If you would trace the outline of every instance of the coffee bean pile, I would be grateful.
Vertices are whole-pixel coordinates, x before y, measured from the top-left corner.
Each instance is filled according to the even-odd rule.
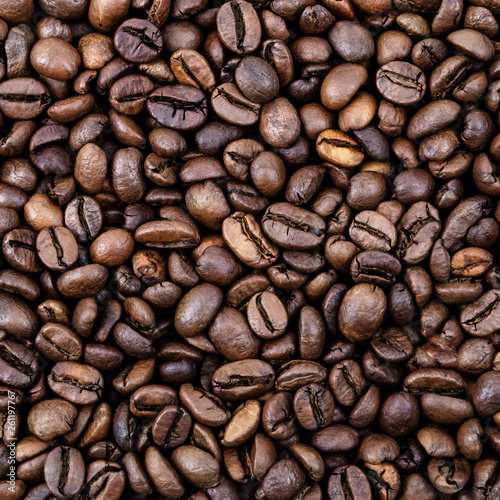
[[[500,0],[0,0],[0,499],[5,500],[178,500],[500,500],[500,114]]]

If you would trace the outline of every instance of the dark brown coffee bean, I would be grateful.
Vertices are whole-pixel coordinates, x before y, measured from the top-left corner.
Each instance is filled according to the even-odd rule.
[[[265,141],[273,147],[284,148],[291,146],[297,139],[300,133],[300,119],[297,112],[290,102],[290,101],[282,97],[278,97],[262,106],[259,127],[260,132]]]
[[[189,432],[191,428],[192,420],[190,414],[183,408],[176,405],[168,405],[161,410],[157,415],[153,424],[152,431],[154,443],[164,449],[174,449],[181,445],[187,440]]]
[[[401,271],[401,264],[395,257],[388,253],[375,250],[370,250],[357,254],[352,260],[350,270],[353,280],[357,283],[370,283],[382,287],[386,287],[392,285],[396,280],[397,276]]]
[[[413,347],[410,340],[403,330],[397,327],[388,327],[378,332],[371,338],[371,345],[374,352],[383,359],[389,362],[394,363],[405,361],[410,358],[413,353]]]
[[[183,297],[176,309],[175,326],[178,333],[186,337],[196,335],[202,331],[214,318],[222,303],[222,293],[220,289],[210,284],[204,284],[194,288]]]
[[[61,446],[51,451],[47,457],[44,467],[44,476],[48,487],[53,495],[61,495],[69,497],[77,495],[83,487],[84,481],[85,464],[82,455],[76,448]]]
[[[185,490],[183,485],[177,473],[173,467],[161,453],[159,449],[151,445],[146,451],[145,458],[145,467],[147,472],[159,493],[169,498],[180,498],[184,496]]]
[[[82,344],[80,338],[70,330],[64,326],[56,323],[46,323],[39,332],[35,340],[35,344],[38,350],[45,356],[51,360],[56,362],[63,361],[76,361],[82,356]]]
[[[393,437],[400,437],[408,434],[414,431],[418,426],[420,412],[418,402],[415,397],[410,394],[403,392],[390,395],[383,404],[380,411],[379,419],[379,423],[383,431]]]
[[[250,126],[258,121],[260,112],[260,105],[255,103],[244,96],[233,83],[225,83],[216,88],[213,93],[211,103],[214,110],[219,117],[235,125],[244,126]]]
[[[108,272],[106,268],[98,264],[89,264],[89,265],[69,270],[62,274],[57,281],[57,288],[63,295],[69,298],[80,298],[92,296],[104,287],[108,278]]]
[[[217,30],[222,43],[230,50],[238,54],[245,54],[255,51],[259,44],[261,39],[261,26],[258,16],[253,7],[250,3],[240,0],[233,0],[217,12]]]
[[[102,375],[94,368],[90,366],[68,361],[69,362],[59,362],[54,365],[48,377],[48,383],[50,388],[58,395],[76,404],[88,404],[96,402],[101,398],[103,387],[103,382]]]
[[[470,477],[471,473],[470,467],[468,463],[465,459],[461,458],[445,459],[447,458],[436,458],[429,461],[428,468],[429,478],[437,490],[443,493],[451,494],[461,490],[467,483]]]
[[[399,105],[406,106],[414,104],[418,102],[422,99],[427,87],[426,79],[424,73],[416,66],[405,62],[393,61],[381,67],[377,73],[377,80],[376,82],[377,88],[384,98],[393,103]]]
[[[245,96],[252,101],[259,104],[265,103],[270,101],[277,95],[279,88],[279,80],[276,72],[269,63],[263,59],[253,56],[248,56],[242,59],[235,72],[235,81],[239,88]]]
[[[81,57],[77,50],[68,43],[58,38],[49,37],[41,39],[34,45],[30,54],[31,63],[34,69],[39,73],[47,77],[58,80],[66,80],[71,79],[76,76],[79,67],[81,63]]]
[[[270,339],[278,337],[285,332],[288,324],[288,319],[285,307],[276,295],[266,291],[254,295],[250,300],[247,307],[247,315],[249,324],[253,331],[260,337],[266,339]]]
[[[305,250],[314,248],[321,242],[324,237],[325,223],[319,216],[299,207],[296,207],[288,203],[277,203],[268,208],[263,218],[262,226],[264,231],[269,238],[281,247],[292,250]]]
[[[134,63],[146,63],[150,62],[158,56],[162,49],[163,44],[160,32],[155,26],[148,21],[140,19],[129,19],[119,26],[114,36],[114,44],[117,51],[124,59]]]
[[[50,269],[56,271],[64,271],[73,266],[78,259],[78,246],[76,240],[71,232],[67,229],[63,227],[44,228],[37,236],[36,244],[38,255],[43,264]]]
[[[235,401],[253,397],[257,397],[267,392],[274,382],[275,376],[274,371],[269,363],[256,359],[245,359],[247,360],[237,361],[224,365],[217,370],[214,374],[212,382],[214,393],[219,396],[224,400]]]
[[[281,366],[277,373],[276,388],[279,390],[296,390],[305,385],[316,383],[321,384],[327,379],[327,372],[326,368],[316,362],[303,360],[293,360]]]
[[[405,379],[404,386],[407,391],[414,394],[423,394],[429,392],[447,396],[457,395],[463,392],[464,388],[464,380],[457,372],[447,369],[438,369],[425,369],[409,374]]]
[[[297,432],[298,428],[298,424],[296,418],[293,407],[293,399],[290,393],[286,392],[279,392],[269,398],[264,405],[262,415],[262,422],[265,430],[270,437],[277,439],[287,439]]]
[[[366,382],[358,363],[352,360],[347,359],[335,364],[329,376],[329,385],[337,401],[343,406],[350,406],[354,405],[364,390]]]
[[[236,212],[224,221],[222,227],[223,235],[225,240],[241,261],[250,266],[256,268],[267,267],[275,263],[278,255],[278,250],[263,234],[253,215],[240,212]],[[252,235],[250,239],[248,235]]]
[[[461,81],[465,79],[469,70],[472,61],[467,57],[462,55],[456,55],[444,60],[441,64],[434,69],[429,80],[429,86],[430,94],[433,99],[441,99],[447,97]]]
[[[207,118],[207,106],[206,97],[203,92],[189,85],[174,85],[166,87],[161,87],[153,91],[148,97],[147,108],[152,117],[165,126],[178,130],[190,130],[197,129],[204,124]]]
[[[329,72],[324,80],[321,89],[321,102],[328,108],[334,110],[338,110],[344,107],[356,93],[362,85],[366,83],[368,75],[366,69],[359,64],[345,63],[337,66]],[[351,75],[348,79],[344,78],[347,74]]]
[[[257,356],[260,345],[260,341],[251,331],[242,313],[232,308],[222,307],[217,314],[210,326],[208,334],[218,351],[231,361],[235,361],[249,358],[253,358]],[[238,332],[238,337],[232,337],[235,327]]]
[[[329,478],[328,483],[328,495],[330,499],[338,498],[343,500],[349,498],[349,496],[363,498],[370,498],[371,493],[370,484],[365,474],[357,467],[353,465],[352,465],[335,468]]]
[[[300,388],[295,394],[293,403],[295,414],[300,425],[306,429],[313,431],[326,426],[330,425],[333,421],[335,403],[331,394],[326,387],[316,384],[311,384]]]
[[[103,222],[101,209],[94,199],[88,196],[80,196],[72,200],[68,205],[65,212],[65,224],[70,230],[79,242],[83,243],[94,239],[101,231]]]
[[[384,292],[376,286],[364,283],[356,285],[347,292],[344,297],[339,312],[339,327],[342,334],[349,340],[353,342],[359,342],[372,336],[378,329],[382,321],[386,308],[386,298]]]
[[[35,357],[33,352],[21,344],[9,339],[0,341],[0,365],[2,369],[0,378],[0,382],[4,383],[16,388],[22,388],[32,385],[38,375],[39,367],[38,359]]]
[[[468,333],[475,336],[485,336],[492,333],[497,329],[493,325],[496,321],[496,305],[500,299],[496,290],[490,290],[464,309],[461,314],[460,318],[462,327]]]

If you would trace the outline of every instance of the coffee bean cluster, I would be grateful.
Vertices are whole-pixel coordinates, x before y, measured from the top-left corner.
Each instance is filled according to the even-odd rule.
[[[500,500],[500,113],[500,0],[0,0],[0,499],[5,500],[180,500]]]

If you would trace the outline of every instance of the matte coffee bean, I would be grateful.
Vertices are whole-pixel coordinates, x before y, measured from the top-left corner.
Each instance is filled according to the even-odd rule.
[[[119,26],[114,36],[114,44],[117,51],[124,59],[134,63],[145,63],[150,62],[158,56],[162,49],[163,44],[160,32],[155,26],[146,20],[138,19],[129,19]]]
[[[297,112],[288,99],[282,97],[278,97],[262,106],[259,127],[259,131],[266,142],[271,146],[279,148],[285,148],[290,146],[298,139],[300,132],[300,119]]]

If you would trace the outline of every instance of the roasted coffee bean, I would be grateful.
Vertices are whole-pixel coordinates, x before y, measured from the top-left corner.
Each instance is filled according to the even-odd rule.
[[[147,103],[147,108],[152,117],[160,123],[168,127],[178,130],[190,130],[197,129],[204,124],[207,118],[207,105],[205,93],[189,85],[173,85],[168,87],[161,87],[155,90],[149,95]]]
[[[44,467],[44,476],[48,487],[52,494],[57,495],[61,495],[69,497],[77,495],[83,487],[84,481],[85,464],[82,455],[76,448],[61,446],[52,450],[47,457]]]
[[[287,439],[294,435],[298,429],[298,424],[293,407],[293,400],[291,394],[287,392],[279,392],[269,398],[264,405],[262,415],[262,422],[265,430],[269,436],[275,439]]]
[[[217,313],[222,303],[223,295],[219,288],[209,284],[204,284],[194,288],[187,294],[183,298],[177,307],[175,317],[175,327],[179,334],[187,337],[199,334],[210,323]]]
[[[245,360],[232,362],[221,367],[215,372],[212,380],[212,384],[215,394],[220,396],[224,400],[235,401],[245,399],[249,397],[257,397],[267,392],[274,382],[275,374],[271,366],[266,362],[256,359],[247,359]]]
[[[192,420],[190,415],[187,410],[176,405],[168,405],[161,410],[156,416],[152,429],[154,443],[164,449],[173,449],[181,445],[186,441],[191,428]]]
[[[117,51],[125,60],[134,63],[146,63],[150,62],[158,56],[162,49],[163,44],[160,32],[153,24],[148,21],[140,19],[129,19],[121,24],[118,28],[114,36],[114,44]]]
[[[337,401],[343,406],[353,406],[363,392],[365,387],[366,381],[363,375],[361,368],[357,362],[348,359],[338,362],[332,369],[329,376],[329,385]]]
[[[82,343],[78,336],[64,326],[56,323],[46,323],[40,330],[35,339],[35,344],[38,350],[46,357],[55,362],[64,361],[76,361],[82,356]]]
[[[328,480],[328,495],[330,499],[337,498],[347,500],[349,497],[354,498],[371,498],[371,491],[370,484],[366,476],[361,469],[354,465],[349,465],[340,467],[334,469]]]
[[[338,110],[344,107],[352,98],[362,85],[366,83],[368,76],[366,69],[362,65],[349,63],[339,65],[330,71],[324,80],[321,89],[321,102],[328,108],[334,110]],[[344,78],[349,74],[350,78]]]
[[[279,90],[279,81],[277,73],[270,64],[263,59],[253,56],[245,56],[235,70],[235,81],[239,88],[246,97],[252,101],[259,104],[268,102],[276,96]]]
[[[78,261],[78,247],[77,242],[71,231],[63,227],[52,227],[43,229],[38,235],[36,240],[36,244],[38,255],[43,264],[53,271],[64,271],[73,266]]]
[[[424,73],[416,66],[409,63],[397,61],[392,61],[381,67],[377,73],[377,80],[376,82],[377,88],[384,98],[393,103],[399,105],[406,106],[414,104],[418,102],[422,99],[427,87],[426,79]]]
[[[256,357],[258,353],[260,345],[260,341],[251,331],[242,313],[232,308],[222,307],[217,314],[209,329],[208,334],[215,347],[228,359],[232,361],[236,361],[242,359]],[[232,333],[236,327],[238,333],[238,337],[232,337]]]
[[[11,386],[15,388],[22,388],[32,385],[38,375],[39,369],[39,363],[33,352],[26,347],[12,340],[6,339],[0,341],[0,366],[3,368],[0,376],[0,382]]]
[[[261,26],[258,16],[253,7],[250,3],[240,0],[233,0],[218,11],[216,20],[218,33],[221,41],[228,49],[238,54],[245,54],[255,51],[259,44],[261,39]]]
[[[223,236],[227,244],[231,248],[241,261],[253,268],[260,268],[267,267],[275,263],[279,253],[277,247],[264,236],[261,229],[253,215],[240,212],[236,212],[224,221],[222,227]]]
[[[434,369],[430,368],[421,370],[412,373],[406,377],[404,384],[405,389],[409,392],[415,394],[423,394],[428,392],[442,395],[451,396],[462,393],[464,389],[464,380],[457,372],[447,369]]]
[[[397,276],[401,271],[401,264],[395,257],[388,253],[375,250],[369,250],[358,254],[352,259],[350,268],[351,276],[356,283],[370,283],[382,287],[386,287],[392,285],[396,280]]]
[[[48,382],[49,386],[55,393],[68,400],[77,404],[88,404],[96,402],[101,398],[103,387],[103,379],[101,374],[94,368],[90,366],[68,361],[69,362],[59,362],[55,364],[48,377]]]
[[[211,103],[213,108],[219,117],[228,122],[240,126],[250,126],[254,124],[258,121],[260,113],[260,105],[246,98],[239,90],[235,84],[229,82],[219,86],[212,92]]]
[[[426,258],[431,249],[433,242],[438,235],[441,228],[441,225],[438,211],[431,205],[423,201],[420,201],[413,204],[402,218],[398,227],[399,231],[398,252],[401,259],[406,263],[411,265],[419,263]]]
[[[326,161],[332,163],[337,164],[343,167],[355,167],[361,164],[364,158],[364,154],[363,149],[354,138],[345,133],[338,130],[326,130],[318,135],[316,142],[316,149],[319,156]]]
[[[288,321],[286,309],[276,295],[266,291],[254,295],[250,300],[247,307],[247,316],[249,324],[253,331],[260,337],[266,339],[270,339],[278,337],[284,333],[288,325]]]
[[[183,485],[177,473],[170,463],[161,453],[159,449],[153,446],[147,448],[145,456],[145,469],[159,493],[169,498],[180,498],[184,496],[185,490]]]
[[[3,81],[0,85],[0,111],[6,116],[13,119],[22,120],[28,120],[39,116],[48,106],[51,100],[50,95],[45,85],[38,81],[31,78],[15,78],[15,79]]]
[[[497,330],[496,323],[497,305],[500,300],[497,290],[490,290],[484,294],[475,301],[465,307],[460,316],[461,325],[467,333],[476,336],[487,336]]]
[[[327,371],[325,367],[313,361],[295,360],[287,363],[281,366],[277,373],[276,386],[277,390],[296,390],[305,385],[315,383],[321,384],[327,379]]]
[[[312,431],[328,426],[333,422],[335,404],[332,396],[328,389],[318,384],[311,384],[302,387],[295,393],[293,405],[296,417],[300,425],[306,429]]]
[[[87,242],[94,239],[98,235],[102,228],[103,223],[102,212],[100,207],[93,198],[86,196],[80,196],[72,200],[66,208],[64,221],[66,226],[73,233],[77,240],[81,243]]]
[[[306,250],[311,249],[319,245],[324,237],[325,225],[324,220],[316,214],[290,204],[282,202],[270,206],[266,211],[262,220],[262,227],[267,236],[274,242],[281,247],[292,250]]]
[[[385,314],[387,301],[384,293],[379,287],[365,283],[356,285],[347,292],[343,298],[339,311],[338,319],[340,332],[349,340],[353,342],[359,342],[365,340],[373,335],[379,328]]]
[[[259,131],[265,141],[271,146],[277,148],[289,148],[298,139],[300,132],[301,125],[299,116],[297,111],[288,99],[282,97],[278,97],[270,102],[263,105],[260,118],[259,127]]]
[[[471,474],[470,466],[466,460],[462,458],[444,459],[446,458],[433,458],[429,463],[428,468],[429,478],[437,490],[443,493],[454,493],[461,490],[467,483]]]

